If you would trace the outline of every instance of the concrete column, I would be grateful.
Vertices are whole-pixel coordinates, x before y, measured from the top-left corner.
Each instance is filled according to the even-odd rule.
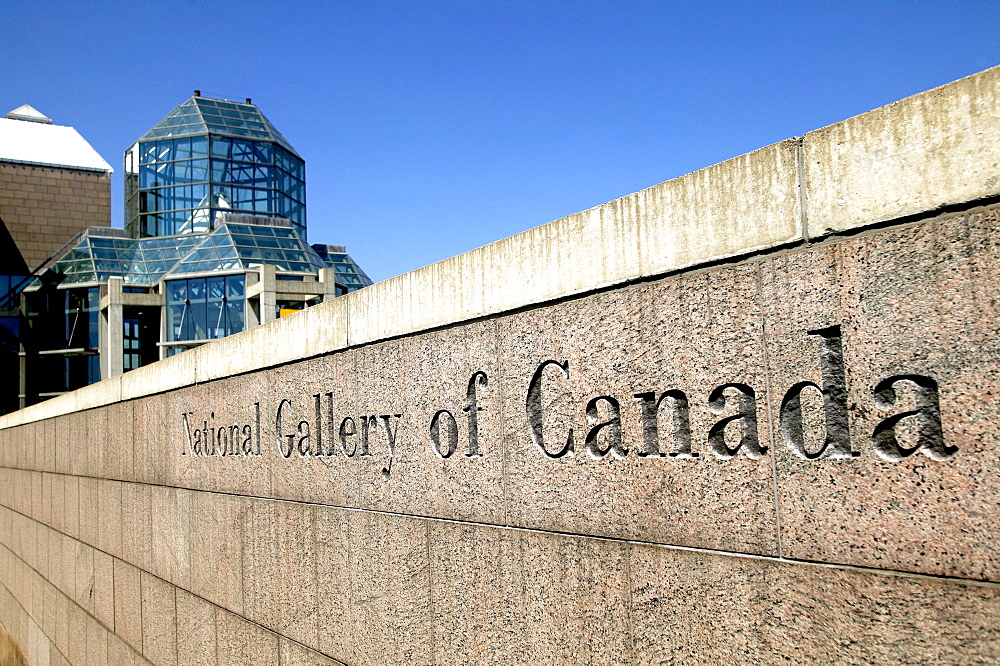
[[[323,268],[318,271],[318,280],[323,284],[322,295],[322,301],[324,302],[336,298],[335,271],[331,268]]]
[[[276,280],[275,267],[270,265],[262,265],[260,268],[260,277],[261,289],[259,297],[259,303],[260,323],[263,324],[268,322],[277,318],[276,313]]]
[[[123,374],[123,349],[124,341],[123,318],[123,281],[121,277],[111,277],[108,282],[106,298],[102,299],[100,335],[99,341],[100,351],[101,377],[105,379]]]
[[[249,329],[259,325],[259,318],[256,310],[252,301],[256,300],[259,308],[259,300],[250,297],[251,289],[259,282],[259,275],[255,272],[247,272],[245,275],[245,292],[247,295],[244,306],[245,329]]]

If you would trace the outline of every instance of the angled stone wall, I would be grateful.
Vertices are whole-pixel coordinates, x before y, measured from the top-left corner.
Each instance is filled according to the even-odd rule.
[[[663,663],[816,662],[991,663],[1000,651],[1000,547],[995,518],[1000,496],[997,314],[1000,211],[1000,69],[995,69],[660,185],[0,419],[0,622],[36,663]]]

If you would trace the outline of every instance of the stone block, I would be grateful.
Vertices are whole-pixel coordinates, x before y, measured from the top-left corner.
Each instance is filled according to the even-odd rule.
[[[102,477],[127,481],[134,481],[134,450],[133,446],[135,418],[134,409],[134,401],[126,401],[109,405],[106,409],[104,448],[101,455],[103,466]]]
[[[360,389],[356,373],[356,351],[325,356],[308,362],[283,366],[261,374],[271,390],[262,405],[266,419],[266,440],[273,443],[264,451],[271,475],[272,495],[277,498],[292,499],[344,506],[357,506],[359,502],[359,467],[364,447],[358,444],[361,436],[359,393]],[[280,433],[276,431],[279,408],[281,414]],[[344,455],[344,449],[353,453],[351,459]],[[342,443],[340,435],[342,427],[346,434]],[[319,397],[318,415],[315,395]]]
[[[122,512],[123,558],[138,567],[147,570],[151,569],[152,551],[151,512],[151,487],[141,483],[122,483],[121,487],[122,495]]]
[[[160,430],[148,444],[152,454],[160,458],[159,465],[167,480],[167,485],[198,489],[212,489],[212,475],[215,458],[202,458],[195,454],[194,443],[198,442],[198,452],[202,451],[200,441],[210,426],[209,412],[204,411],[210,403],[204,384],[186,387],[148,399],[159,408],[161,415],[158,419]]]
[[[808,203],[809,235],[814,238],[828,234],[1000,194],[997,166],[1000,154],[1000,66],[905,99],[805,135],[803,141]]]
[[[190,496],[191,514],[195,519],[190,521],[191,567],[191,590],[198,595],[237,614],[242,613],[244,608],[243,599],[244,586],[243,531],[245,509],[254,501],[223,494],[191,491]]]
[[[82,664],[87,663],[87,625],[89,617],[84,610],[74,603],[69,603],[68,608],[69,632],[67,648],[64,655],[71,664]]]
[[[191,564],[190,525],[191,519],[190,503],[191,491],[168,487],[150,486],[152,553],[152,563],[151,572],[175,585],[186,588],[190,588]]]
[[[136,650],[142,652],[143,629],[142,614],[142,601],[139,570],[133,566],[119,559],[115,559],[113,565],[114,587],[114,627],[115,633]]]
[[[114,557],[95,549],[94,555],[93,616],[108,628],[114,631]]]
[[[249,498],[240,498],[241,510],[244,521],[242,528],[242,555],[244,563],[253,563],[254,575],[243,577],[243,591],[244,611],[242,615],[249,620],[275,630],[278,620],[282,580],[282,559],[280,553],[276,502]]]
[[[1000,212],[987,211],[951,216],[768,260],[764,285],[768,347],[771,366],[771,418],[780,425],[775,459],[781,514],[783,553],[793,558],[997,581],[1000,574],[1000,538],[990,518],[999,502],[1000,470],[996,463],[1000,449],[996,429],[997,411],[991,397],[1000,381],[1000,349],[995,332],[996,281],[982,278],[998,272]]]
[[[65,533],[74,538],[79,538],[80,532],[80,477],[67,475],[62,477],[63,481],[62,487],[63,493],[63,498],[61,502],[63,506],[62,518]],[[61,501],[55,495],[52,500],[58,503]]]
[[[123,524],[122,511],[122,483],[118,481],[104,480],[98,480],[98,508],[97,515],[98,537],[98,547],[109,554],[119,557],[123,555],[123,541],[122,528]]]
[[[200,386],[205,402],[200,404],[190,399],[198,396],[193,388],[185,389],[192,428],[203,427],[207,420],[208,428],[216,433],[211,448],[203,444],[203,454],[207,450],[210,455],[192,456],[190,450],[183,460],[191,469],[197,471],[204,488],[221,492],[260,496],[271,496],[271,469],[275,448],[273,411],[265,404],[272,373],[265,371],[254,375],[246,375],[217,380]],[[211,406],[206,414],[205,406]]]
[[[74,601],[84,609],[88,614],[93,615],[95,611],[95,565],[94,561],[95,555],[94,549],[88,545],[74,540],[76,558],[75,575],[75,594]]]
[[[358,461],[360,469],[361,507],[395,512],[502,524],[505,520],[503,467],[503,408],[500,398],[499,332],[495,320],[487,320],[403,340],[376,344],[358,350],[357,363],[362,413],[378,414],[372,434],[373,465]],[[389,459],[385,425],[391,424],[395,454]]]
[[[114,633],[110,633],[108,637],[108,663],[117,666],[135,666],[137,663],[137,653],[120,637]]]
[[[61,570],[59,577],[60,584],[59,589],[72,600],[76,599],[77,580],[76,576],[77,566],[77,561],[80,556],[81,544],[77,541],[58,532],[52,533],[57,537],[61,564],[50,563],[52,567],[59,566]]]
[[[313,514],[314,506],[292,502],[278,502],[270,500],[245,499],[243,513],[245,520],[243,531],[243,561],[252,565],[243,575],[244,616],[248,619],[292,639],[310,645],[316,644],[316,537]],[[295,557],[286,557],[286,553],[295,553]]]
[[[99,482],[96,478],[86,477],[78,477],[79,512],[79,539],[84,542],[96,547],[99,543],[98,517],[99,507]]]
[[[169,583],[144,571],[140,572],[142,619],[142,654],[152,662],[159,665],[170,666],[177,664],[177,614],[174,587]]]
[[[284,636],[308,645],[316,645],[318,624],[315,619],[320,616],[317,612],[317,572],[316,565],[317,551],[315,521],[315,507],[305,504],[285,502],[277,502],[275,507],[281,580],[276,596],[278,615],[276,619],[278,632]],[[286,556],[295,553],[293,557]]]
[[[153,484],[164,484],[170,481],[168,469],[170,465],[173,451],[169,450],[169,438],[165,436],[169,424],[173,422],[172,415],[164,411],[163,398],[159,396],[136,399],[132,401],[133,405],[134,422],[133,429],[134,435],[131,441],[131,456],[133,473],[130,480]]]
[[[435,654],[439,663],[530,663],[531,647],[528,643],[528,614],[535,603],[525,594],[527,581],[535,571],[525,568],[523,533],[486,527],[432,522],[429,526],[429,553],[431,586],[434,601],[431,621]]]
[[[338,618],[337,622],[325,624],[318,633],[317,647],[323,652],[336,657],[347,663],[357,664],[363,656],[363,650],[357,639],[363,633],[355,618],[355,607],[351,581],[359,570],[356,547],[352,541],[350,515],[348,511],[331,507],[316,507],[317,558],[316,562],[317,580],[322,582],[317,587],[317,615]],[[404,536],[414,536],[414,530],[407,530]],[[397,518],[399,524],[408,524],[403,519]],[[414,549],[420,548],[419,543],[413,545]]]
[[[247,666],[268,666],[279,663],[278,646],[278,636],[256,624],[247,621],[240,617],[221,609],[216,609],[217,641],[218,664],[243,664]]]
[[[427,630],[431,609],[426,523],[419,519],[375,513],[346,511],[327,507],[316,507],[318,546],[316,562],[317,577],[324,582],[318,589],[317,616],[343,618],[341,622],[324,624],[320,628],[318,646],[323,653],[350,664],[427,663],[433,661],[431,637]]]
[[[216,607],[181,589],[176,590],[177,617],[177,647],[179,664],[218,664],[216,654]]]
[[[88,617],[87,630],[87,655],[86,664],[96,666],[108,666],[110,662],[108,660],[108,633],[107,629],[97,622]]]
[[[908,577],[881,573],[632,545],[629,558],[632,595],[631,620],[637,663],[788,663],[990,663],[998,645],[997,617],[998,589],[937,579]]]

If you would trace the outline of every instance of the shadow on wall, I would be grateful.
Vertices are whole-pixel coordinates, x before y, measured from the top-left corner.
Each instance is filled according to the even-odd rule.
[[[28,666],[28,663],[21,650],[6,633],[0,632],[0,666]]]

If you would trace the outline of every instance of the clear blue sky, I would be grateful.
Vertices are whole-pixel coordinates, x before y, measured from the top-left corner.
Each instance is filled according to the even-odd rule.
[[[375,280],[385,279],[700,168],[1000,64],[1000,2],[480,2],[468,1],[376,2],[13,2],[0,2],[0,113],[28,102],[60,124],[74,125],[115,168],[112,221],[122,225],[121,155],[134,140],[198,88],[207,95],[241,100],[250,96],[307,161],[309,241],[344,244]]]

